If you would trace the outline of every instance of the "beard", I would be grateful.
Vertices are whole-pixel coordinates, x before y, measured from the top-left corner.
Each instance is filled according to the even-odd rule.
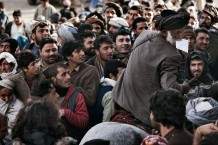
[[[176,42],[176,41],[172,36],[170,31],[167,31],[167,35],[166,40],[171,44],[175,46]]]
[[[204,22],[198,26],[201,28],[211,29],[210,28],[210,26],[209,26],[205,23]]]

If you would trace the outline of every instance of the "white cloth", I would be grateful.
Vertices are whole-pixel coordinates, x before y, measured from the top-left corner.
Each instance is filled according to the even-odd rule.
[[[11,38],[15,39],[16,41],[18,37],[20,35],[24,35],[25,33],[23,23],[22,24],[18,26],[13,22],[11,29]]]
[[[15,74],[16,73],[17,65],[18,67],[16,60],[13,55],[7,52],[2,52],[0,55],[0,60],[4,58],[4,60],[5,58],[8,63],[13,63],[14,64],[14,68],[13,68],[12,72],[8,73],[4,73],[0,74],[0,75],[2,79],[6,79]]]

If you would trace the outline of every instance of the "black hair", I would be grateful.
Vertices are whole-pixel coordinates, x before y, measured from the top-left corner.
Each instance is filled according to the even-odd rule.
[[[62,48],[64,58],[67,60],[67,57],[71,55],[72,55],[72,53],[76,50],[84,49],[83,48],[83,44],[81,42],[77,41],[68,41],[70,42],[65,42]]]
[[[15,16],[21,16],[21,11],[19,10],[15,10],[12,15]]]
[[[107,35],[101,35],[99,36],[95,39],[93,44],[95,49],[99,50],[102,44],[106,43],[107,44],[113,44],[113,42],[111,38]]]
[[[23,68],[27,68],[30,63],[36,60],[36,58],[35,54],[34,54],[31,52],[24,51],[20,53],[17,58],[18,68],[23,69]]]
[[[198,35],[198,33],[205,33],[209,35],[209,31],[205,28],[197,28],[199,29],[195,29],[196,38]]]
[[[80,25],[78,29],[78,34],[86,33],[88,31],[93,31],[93,26],[90,24],[85,24],[87,23]]]
[[[180,93],[180,92],[174,89],[164,89],[159,91],[158,91],[152,95],[152,97],[150,100],[150,110],[153,114],[154,116],[154,120],[159,123],[163,124],[163,126],[168,127],[173,126],[177,129],[180,129],[184,127],[185,118],[185,105],[183,96]]]
[[[50,38],[44,38],[40,41],[39,48],[41,51],[42,49],[43,48],[45,44],[50,44],[54,43],[57,44],[57,41],[52,38],[48,37]]]
[[[84,143],[84,145],[110,145],[110,141],[109,140],[97,139],[94,139],[90,140]]]
[[[89,37],[93,38],[94,36],[95,38],[95,33],[93,32],[88,32],[80,34],[79,34],[78,38],[80,39],[77,39],[83,43],[85,41],[83,40]]]
[[[121,27],[122,28],[118,28],[113,36],[113,42],[117,42],[116,41],[117,36],[122,35],[127,35],[131,36],[131,34],[129,30],[125,28]]]
[[[132,6],[129,10],[129,11],[132,10],[138,11],[141,16],[143,16],[143,11],[142,6]]]
[[[53,87],[52,83],[53,84],[51,80],[47,79],[44,79],[40,81],[36,86],[37,87],[34,87],[31,91],[31,96],[34,96],[42,98],[46,95],[49,94],[49,90],[53,88]]]
[[[137,17],[139,18],[134,19],[132,23],[132,29],[135,30],[137,29],[137,23],[144,22],[146,22],[146,19],[142,17]]]
[[[112,75],[117,76],[118,72],[118,69],[119,67],[126,68],[126,66],[122,61],[118,60],[113,59],[115,60],[110,60],[106,62],[104,69],[104,77],[106,78],[110,78],[110,74],[114,74]]]
[[[58,70],[56,69],[60,68],[64,68],[67,69],[67,65],[62,62],[60,62],[58,63],[52,64],[52,65],[48,67],[45,71],[43,71],[44,76],[48,79],[50,80],[51,78],[56,76],[58,74]]]
[[[28,142],[23,136],[24,133],[29,134],[36,129],[44,133],[57,139],[59,138],[59,139],[65,135],[64,129],[60,122],[58,109],[57,108],[53,103],[46,101],[43,99],[37,99],[39,100],[34,100],[27,103],[19,112],[17,116],[17,120],[15,125],[12,131],[12,138],[20,138],[22,142],[26,144]]]

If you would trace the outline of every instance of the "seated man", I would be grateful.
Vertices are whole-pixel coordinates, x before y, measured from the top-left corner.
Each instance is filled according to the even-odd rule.
[[[150,102],[150,118],[152,126],[156,129],[160,131],[161,136],[167,139],[169,145],[192,145],[193,135],[187,131],[184,127],[185,117],[185,105],[184,101],[183,96],[180,95],[179,91],[178,91],[174,89],[165,89],[163,90],[157,91],[157,92],[153,94],[151,99]]]
[[[40,43],[39,48],[39,50],[41,58],[40,57],[39,62],[40,70],[43,71],[51,65],[55,63],[64,61],[64,60],[62,56],[58,54],[58,48],[57,43],[54,39],[50,38],[43,38]]]
[[[70,77],[71,75],[70,81],[72,84],[79,88],[79,92],[80,90],[84,95],[87,106],[90,107],[94,106],[95,101],[96,99],[100,81],[100,77],[99,76],[96,68],[95,67],[84,63],[85,59],[85,54],[83,50],[83,46],[77,41],[69,41],[71,42],[66,42],[63,47],[63,52],[64,56],[67,60],[68,69],[70,72]]]
[[[210,72],[208,67],[208,63],[203,53],[199,51],[195,50],[189,54],[186,61],[185,70],[185,74],[184,79],[185,77],[186,81],[189,81],[195,77],[196,79],[196,80],[190,83],[189,83],[191,88],[190,89],[186,96],[188,99],[192,99],[198,97],[205,97],[209,96],[210,93],[209,92],[210,87],[213,82],[213,78],[211,77]]]
[[[8,120],[8,134],[5,139],[5,141],[10,141],[11,139],[11,131],[15,124],[17,115],[18,115],[19,110],[23,107],[23,103],[14,96],[13,91],[14,83],[9,80],[4,79],[6,80],[0,80],[0,113],[1,113],[7,116]]]
[[[54,64],[44,71],[44,75],[53,82],[55,88],[60,97],[58,101],[59,103],[58,105],[60,106],[59,113],[62,118],[62,120],[68,132],[68,135],[74,138],[79,140],[83,137],[84,133],[84,130],[87,126],[89,118],[85,100],[84,99],[83,95],[77,91],[75,87],[70,83],[70,77],[68,69],[66,65],[62,63],[57,63],[55,64]],[[51,101],[55,100],[57,95],[50,95],[50,99],[48,98]],[[53,91],[50,92],[54,94],[55,89],[51,87],[53,85],[49,85]],[[39,89],[37,94],[40,94],[41,89]],[[40,96],[38,95],[36,94],[36,96]],[[42,88],[42,86],[39,87]]]
[[[38,65],[36,61],[36,57],[33,53],[29,52],[21,52],[18,56],[17,60],[18,66],[19,70],[20,68],[20,72],[9,78],[8,79],[12,81],[14,84],[14,93],[17,98],[23,102],[25,102],[30,95],[31,88],[32,90],[40,80],[44,79],[44,75],[41,73]]]

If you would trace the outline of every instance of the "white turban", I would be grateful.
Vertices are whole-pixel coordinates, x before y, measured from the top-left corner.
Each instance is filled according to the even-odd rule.
[[[12,72],[8,73],[4,73],[0,74],[1,78],[4,79],[5,79],[15,74],[16,73],[17,65],[16,59],[15,59],[13,55],[7,52],[4,52],[0,53],[0,60],[3,59],[4,59],[9,63],[13,63],[14,64],[14,68],[13,68]]]
[[[0,86],[4,87],[5,88],[11,89],[12,90],[14,86],[14,83],[11,81],[7,79],[2,79],[4,80],[0,80]]]

